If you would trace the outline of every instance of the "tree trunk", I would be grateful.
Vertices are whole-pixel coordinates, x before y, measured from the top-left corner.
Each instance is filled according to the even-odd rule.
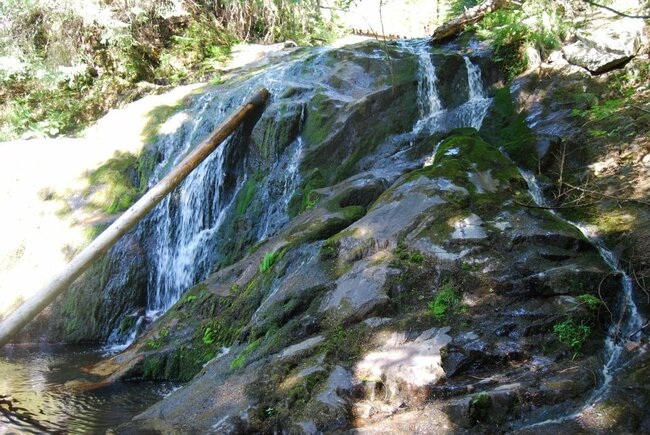
[[[474,7],[467,10],[460,16],[447,22],[435,29],[432,38],[433,43],[439,42],[456,35],[460,33],[465,29],[467,25],[473,24],[481,20],[486,14],[501,8],[508,4],[512,0],[487,0],[482,3]]]

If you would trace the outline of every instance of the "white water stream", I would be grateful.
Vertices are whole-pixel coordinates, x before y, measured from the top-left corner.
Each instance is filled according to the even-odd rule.
[[[561,417],[542,421],[528,426],[530,428],[551,424],[560,423],[577,418],[600,402],[605,399],[612,381],[614,373],[622,366],[622,358],[626,342],[630,341],[639,343],[641,334],[635,334],[643,326],[643,320],[638,310],[633,297],[633,282],[630,276],[621,268],[619,259],[615,253],[608,249],[597,235],[594,230],[584,225],[565,219],[550,208],[549,210],[553,215],[578,229],[598,251],[601,257],[615,275],[621,276],[621,288],[617,302],[618,310],[614,314],[604,343],[604,362],[601,372],[601,381],[599,386],[595,389],[582,407],[576,411]],[[529,192],[536,205],[546,208],[548,205],[543,195],[543,191],[536,177],[530,172],[518,167],[519,172],[528,184]]]

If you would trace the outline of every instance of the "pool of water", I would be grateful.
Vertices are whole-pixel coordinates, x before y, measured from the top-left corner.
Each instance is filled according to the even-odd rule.
[[[84,373],[83,368],[102,359],[102,352],[96,348],[46,345],[10,345],[0,349],[0,434],[19,433],[105,433],[125,422],[172,391],[176,385],[169,383],[134,383],[118,382],[102,388],[86,391],[74,387],[71,382],[76,380],[97,381],[96,377]]]

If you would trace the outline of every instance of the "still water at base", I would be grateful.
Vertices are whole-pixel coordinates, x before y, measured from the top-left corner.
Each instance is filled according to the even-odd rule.
[[[102,352],[96,348],[46,345],[22,345],[18,346],[7,346],[0,350],[0,434],[19,433],[105,433],[127,421],[172,391],[176,387],[169,383],[115,383],[108,386],[90,391],[83,391],[72,386],[70,381],[78,380],[94,382],[100,379],[83,372],[82,368],[102,360]]]

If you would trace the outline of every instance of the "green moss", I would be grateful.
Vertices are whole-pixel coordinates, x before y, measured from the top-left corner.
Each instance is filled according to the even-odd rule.
[[[303,135],[306,141],[310,144],[319,144],[324,141],[327,136],[333,129],[334,124],[337,118],[335,114],[340,108],[341,103],[328,97],[322,89],[314,95],[309,104],[307,110],[307,115],[304,126]]]
[[[349,311],[350,306],[344,306],[341,312],[331,313],[324,319],[323,324],[324,329],[323,333],[325,338],[321,345],[321,352],[325,354],[327,361],[333,364],[342,364],[347,365],[357,360],[363,353],[366,349],[370,333],[369,327],[363,323],[352,325],[348,325],[343,323],[346,311]]]
[[[160,355],[153,355],[145,357],[143,364],[143,377],[146,379],[160,379],[164,373],[165,365],[165,358]]]
[[[147,113],[147,122],[143,128],[141,136],[145,144],[151,144],[157,139],[160,128],[170,117],[184,108],[185,104],[181,103],[173,105],[159,105]]]
[[[482,392],[473,396],[470,402],[470,407],[469,411],[470,417],[473,422],[477,422],[486,421],[489,416],[489,410],[492,404],[492,400],[490,396],[486,392]]]
[[[138,164],[138,160],[135,155],[128,153],[118,153],[116,156],[88,174],[89,186],[84,194],[90,198],[90,202],[93,206],[111,214],[127,209],[140,195],[140,182],[137,170]]]
[[[600,306],[603,305],[603,301],[593,295],[589,294],[582,294],[578,296],[577,295],[576,300],[582,304],[586,305],[590,311],[597,311]]]
[[[495,94],[493,103],[484,122],[480,132],[482,137],[488,142],[504,150],[507,154],[519,164],[530,170],[536,170],[538,165],[535,147],[535,133],[526,125],[526,113],[516,113],[508,86],[498,90]]]
[[[426,176],[430,178],[445,178],[451,180],[458,186],[464,187],[471,192],[476,192],[476,187],[468,179],[467,173],[478,171],[488,173],[506,187],[511,183],[517,183],[522,181],[516,166],[505,157],[498,148],[484,141],[474,129],[465,129],[455,131],[439,145],[434,164],[412,172],[406,175],[407,180],[417,179],[422,176]],[[446,155],[451,150],[455,150],[454,154]]]
[[[547,230],[560,232],[571,235],[580,240],[586,240],[586,238],[582,232],[574,226],[567,222],[559,218],[547,210],[536,210],[528,210],[528,213],[541,218],[541,227]]]
[[[240,369],[244,367],[249,356],[260,346],[262,339],[257,339],[256,341],[250,342],[244,350],[231,362],[230,367],[231,369],[236,370]]]
[[[303,182],[299,188],[295,192],[289,203],[288,212],[290,217],[294,217],[306,210],[313,207],[317,203],[319,196],[313,191],[322,188],[326,186],[326,182],[322,173],[318,168],[307,175],[303,177]]]
[[[123,334],[129,331],[134,327],[135,323],[135,317],[131,316],[126,316],[128,317],[123,318],[120,324],[119,330],[121,334]]]
[[[273,252],[267,252],[264,256],[262,262],[260,263],[259,270],[262,274],[263,273],[270,269],[276,262],[280,258],[281,252],[279,251],[275,251]]]
[[[450,310],[457,308],[460,304],[461,298],[459,291],[454,286],[451,282],[446,282],[438,292],[433,301],[430,302],[428,306],[431,314],[436,320],[443,320]]]
[[[394,257],[390,263],[391,267],[403,268],[418,267],[424,264],[425,260],[425,256],[418,251],[413,250],[409,250],[406,246],[402,244],[398,244],[397,248],[393,250]]]
[[[247,180],[239,192],[235,201],[235,206],[236,216],[241,216],[245,214],[264,179],[264,173],[259,172]]]

